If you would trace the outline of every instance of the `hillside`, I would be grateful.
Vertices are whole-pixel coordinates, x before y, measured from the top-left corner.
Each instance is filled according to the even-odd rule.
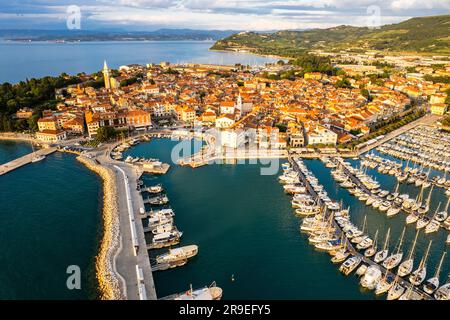
[[[450,15],[434,16],[413,18],[397,24],[386,25],[376,29],[370,29],[366,27],[340,26],[327,29],[315,29],[304,31],[281,31],[273,33],[260,33],[248,32],[236,34],[218,41],[211,49],[216,50],[244,50],[259,54],[292,57],[307,50],[316,49],[336,50],[345,49],[352,49],[357,51],[370,49],[400,52],[410,52],[444,54],[450,54]]]

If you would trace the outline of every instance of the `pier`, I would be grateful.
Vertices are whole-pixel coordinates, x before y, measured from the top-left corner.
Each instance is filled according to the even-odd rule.
[[[122,239],[122,250],[117,254],[116,261],[118,271],[126,281],[126,296],[128,300],[156,300],[157,298],[150,261],[147,249],[143,227],[139,215],[139,210],[144,207],[141,195],[137,188],[136,182],[139,173],[134,171],[130,166],[124,165],[113,165],[116,172],[119,196],[118,197],[121,239]]]
[[[342,238],[351,255],[356,256],[361,258],[361,263],[364,263],[370,266],[376,266],[380,268],[381,272],[385,275],[396,277],[396,274],[388,270],[381,265],[376,263],[359,252],[347,238],[345,234],[341,228],[333,218],[333,226],[338,232],[338,236]],[[301,180],[304,184],[308,192],[314,199],[318,199],[320,206],[324,205],[316,192],[309,183],[298,166],[295,160],[290,156],[288,159],[290,163],[294,169],[298,173]],[[398,276],[398,283],[405,288],[405,294],[408,290],[412,290],[412,294],[413,294],[426,300],[434,300],[434,298],[426,293],[424,291],[410,283],[410,282]]]
[[[0,165],[0,175],[3,175],[15,170],[28,164],[32,163],[32,159],[37,156],[46,156],[51,154],[58,150],[57,149],[56,147],[49,147],[51,148],[46,148],[40,149],[33,153],[31,153],[16,159],[4,164]]]

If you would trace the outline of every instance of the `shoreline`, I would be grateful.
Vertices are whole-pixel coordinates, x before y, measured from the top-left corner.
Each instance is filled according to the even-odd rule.
[[[233,53],[238,54],[242,54],[253,55],[265,58],[277,59],[288,60],[295,59],[291,57],[286,57],[274,55],[267,55],[250,52],[243,52],[231,50],[219,49],[213,49],[209,48],[208,51],[214,52]]]
[[[95,173],[102,179],[103,199],[102,222],[102,237],[100,243],[98,252],[95,258],[95,273],[99,294],[99,300],[125,300],[123,285],[121,277],[116,270],[115,262],[115,258],[121,247],[119,227],[119,220],[117,202],[118,193],[115,179],[113,171],[96,163],[91,159],[81,156],[75,158],[87,168]]]

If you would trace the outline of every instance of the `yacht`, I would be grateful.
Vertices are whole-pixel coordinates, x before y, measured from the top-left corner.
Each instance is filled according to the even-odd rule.
[[[383,201],[379,207],[379,209],[382,213],[383,212],[389,211],[387,210],[391,208],[391,203],[388,201],[384,201],[384,203]]]
[[[191,285],[189,290],[183,293],[178,294],[171,296],[166,299],[171,300],[220,300],[222,297],[223,290],[221,288],[217,287],[215,283],[209,287],[205,287],[200,289],[193,290]]]
[[[378,239],[378,230],[376,230],[373,243],[367,248],[366,249],[364,253],[364,256],[369,258],[375,255],[377,251]]]
[[[350,274],[361,262],[361,257],[357,256],[353,256],[349,258],[340,266],[339,270],[346,275]]]
[[[350,252],[345,249],[347,248],[341,248],[341,249],[337,251],[335,255],[332,257],[331,261],[334,263],[340,263],[347,259],[350,254]]]
[[[397,279],[396,278],[395,282],[389,290],[388,293],[387,300],[394,300],[398,299],[402,296],[405,291],[405,287],[404,287],[400,284],[399,283]]]
[[[434,295],[435,299],[437,300],[441,300],[450,301],[450,282],[448,282],[437,290]]]
[[[415,238],[409,253],[408,257],[405,261],[401,263],[398,269],[397,273],[400,277],[404,277],[408,275],[412,272],[413,268],[414,261],[413,257],[419,233],[417,230]]]
[[[382,277],[382,273],[380,269],[377,265],[373,265],[375,266],[370,266],[365,273],[360,282],[363,287],[368,289],[371,290],[375,289],[376,286],[381,279]]]
[[[436,214],[434,218],[436,221],[440,222],[444,222],[448,217],[448,209],[450,202],[450,198],[447,202],[447,204],[444,210],[437,213]]]
[[[166,254],[158,255],[156,258],[156,262],[159,264],[168,264],[178,266],[180,262],[185,263],[188,259],[197,255],[198,251],[198,246],[196,245],[191,245],[187,246],[184,246],[179,248],[169,249],[169,252],[165,253]]]
[[[394,284],[395,282],[395,277],[390,274],[387,271],[385,274],[377,284],[375,289],[375,293],[376,295],[380,295],[385,293],[389,291]]]
[[[441,223],[436,220],[433,219],[426,227],[425,229],[425,233],[428,234],[433,233],[438,231],[441,225]]]
[[[157,184],[159,185],[152,186],[148,188],[148,192],[154,194],[163,192],[164,190],[161,184]]]
[[[410,214],[409,214],[406,219],[406,224],[411,224],[415,223],[419,220],[420,216],[418,213],[414,212]]]
[[[419,266],[416,270],[412,272],[409,278],[410,283],[414,285],[418,286],[425,280],[426,274],[426,264],[429,253],[430,247],[431,249],[432,240],[430,240],[425,256],[423,257]]]
[[[30,143],[32,147],[32,157],[31,162],[34,163],[39,162],[45,159],[45,156],[43,155],[38,155],[35,150],[34,145],[31,141]]]
[[[382,262],[387,258],[388,254],[389,241],[390,233],[390,227],[387,232],[384,244],[383,249],[375,254],[374,261],[378,264]]]
[[[172,222],[156,226],[153,228],[152,233],[156,235],[159,234],[168,233],[177,230],[175,226],[171,223],[173,223],[173,220]]]
[[[416,229],[422,229],[428,225],[431,221],[431,218],[425,215],[418,219],[416,226]]]
[[[405,232],[406,229],[404,228],[398,244],[397,249],[394,254],[388,257],[384,261],[382,265],[388,270],[390,270],[396,267],[400,264],[403,257],[403,252],[401,251],[403,243]]]
[[[356,245],[357,249],[361,250],[365,250],[372,246],[373,242],[373,240],[368,237],[365,237],[363,240]]]
[[[402,209],[393,206],[391,207],[387,210],[387,216],[390,217],[397,215],[401,210]]]
[[[439,285],[439,276],[443,262],[445,258],[446,252],[443,252],[443,254],[440,261],[435,273],[433,277],[427,280],[425,284],[423,286],[423,290],[427,293],[431,295],[432,294],[438,289]]]
[[[152,242],[154,248],[161,248],[167,246],[178,244],[181,237],[183,233],[177,230],[175,230],[175,231],[158,234],[153,237]]]

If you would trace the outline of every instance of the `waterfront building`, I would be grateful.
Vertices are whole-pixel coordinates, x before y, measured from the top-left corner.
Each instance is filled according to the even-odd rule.
[[[126,121],[128,126],[132,128],[139,129],[144,129],[149,127],[152,125],[151,121],[151,117],[150,113],[142,110],[137,109],[135,110],[131,110],[126,113]]]
[[[39,132],[36,133],[36,138],[41,141],[54,143],[62,141],[66,139],[67,139],[67,135],[65,131],[61,130],[57,129],[59,130],[43,130]]]
[[[314,129],[307,132],[307,139],[308,145],[336,145],[337,141],[337,137],[338,135],[334,132],[324,127],[319,126]]]
[[[44,117],[39,119],[38,122],[38,127],[41,132],[46,130],[50,130],[55,131],[60,129],[60,126],[59,126],[56,118],[52,116],[50,117]]]

